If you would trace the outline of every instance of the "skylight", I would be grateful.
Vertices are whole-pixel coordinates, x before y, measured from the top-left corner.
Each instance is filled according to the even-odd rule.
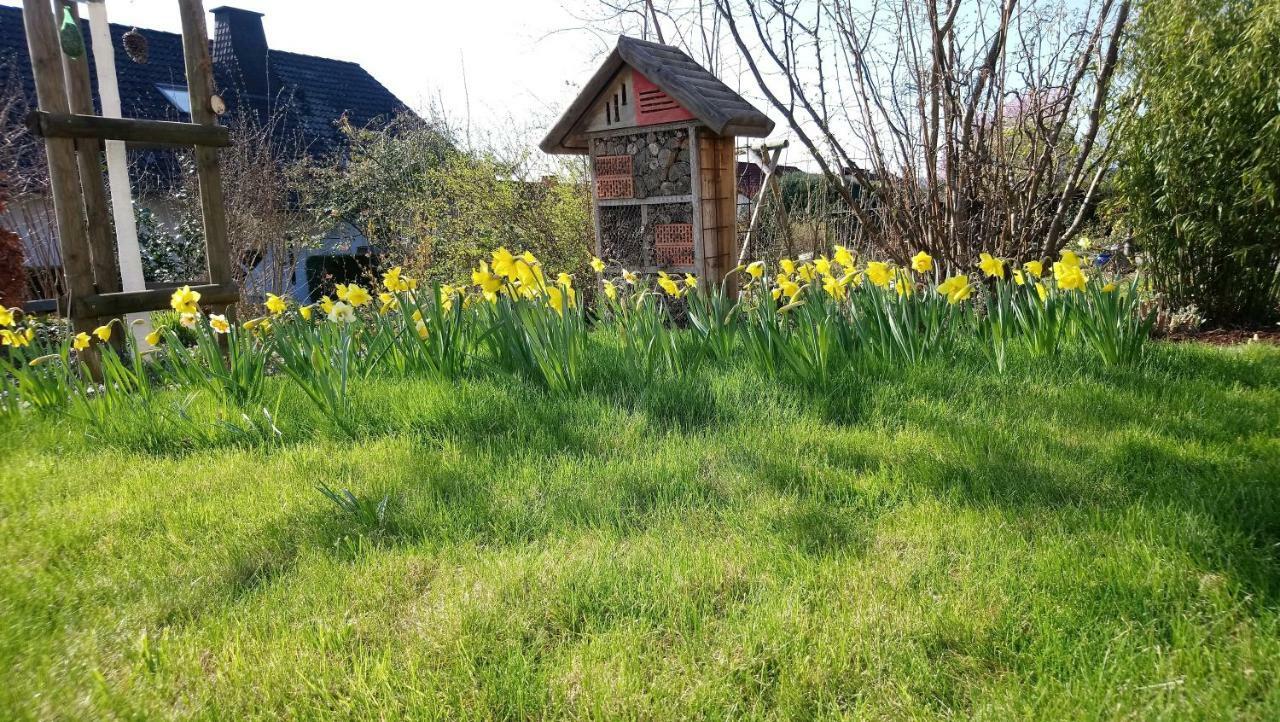
[[[156,87],[175,108],[184,113],[190,114],[190,101],[188,89],[182,86],[157,84]]]

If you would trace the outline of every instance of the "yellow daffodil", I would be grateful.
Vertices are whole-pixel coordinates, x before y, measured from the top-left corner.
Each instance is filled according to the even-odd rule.
[[[429,334],[427,324],[422,320],[420,319],[415,321],[415,329],[419,338],[422,340],[426,340]]]
[[[927,252],[921,251],[911,258],[911,265],[912,269],[921,274],[929,272],[933,267],[933,259]]]
[[[320,298],[319,305],[323,313],[327,314],[330,313],[335,303],[329,296],[325,295]]]
[[[266,306],[269,311],[274,314],[279,314],[284,312],[287,308],[287,302],[282,298],[274,294],[268,293],[267,295]]]
[[[388,291],[395,292],[401,292],[411,290],[416,286],[416,281],[402,276],[402,267],[396,266],[383,274],[383,282],[384,286]]]
[[[314,306],[312,305],[307,305],[299,308],[299,313],[303,320],[311,320],[313,312]]]
[[[145,338],[146,343],[152,346],[156,346],[160,345],[163,339],[162,333],[162,329],[155,329],[146,335]]]
[[[354,307],[347,303],[340,301],[332,304],[330,309],[327,314],[329,321],[337,323],[350,323],[356,320]]]
[[[849,270],[853,270],[856,264],[852,253],[846,247],[839,245],[833,246],[833,258],[835,262]]]
[[[660,272],[658,281],[658,285],[667,293],[671,296],[678,298],[681,294],[680,286],[664,272]]]
[[[539,283],[539,275],[534,271],[534,267],[523,260],[517,260],[514,264],[514,271],[516,278],[521,285],[522,289],[530,293],[535,293],[540,289],[542,284]]]
[[[684,283],[688,288],[692,289],[696,289],[698,286],[698,281],[697,277],[691,274],[686,274],[684,279]]]
[[[200,293],[191,289],[190,286],[183,286],[172,293],[171,298],[171,307],[180,314],[188,313],[193,314],[197,313],[198,309],[198,303],[201,297]]]
[[[801,288],[798,284],[788,279],[784,279],[779,282],[778,290],[789,299],[794,299],[799,295]]]
[[[617,289],[612,281],[605,281],[603,285],[603,292],[608,299],[612,301],[617,299]]]
[[[563,292],[560,287],[553,286],[547,289],[547,305],[554,310],[560,315],[563,316],[565,301]]]
[[[1041,282],[1036,282],[1036,288],[1037,294],[1039,298],[1042,303],[1047,301],[1048,296],[1048,292],[1046,286]]]
[[[568,288],[572,287],[573,280],[571,276],[564,272],[560,272],[557,276],[557,285],[558,285],[564,288]]]
[[[823,281],[823,290],[834,299],[840,300],[845,298],[847,294],[846,288],[846,284],[831,275],[825,275]]]
[[[1102,292],[1106,293],[1110,293],[1115,291],[1117,287],[1116,282],[1108,282],[1101,288]]]
[[[1043,276],[1043,264],[1038,260],[1032,260],[1034,261],[1029,261],[1023,265],[1024,270],[1030,275],[1038,279]]]
[[[513,281],[517,279],[515,272],[515,266],[516,258],[504,247],[500,247],[491,254],[494,273]]]
[[[91,338],[86,332],[78,332],[73,340],[73,348],[77,350],[83,350],[88,348],[91,343]]]
[[[887,288],[892,278],[892,271],[889,265],[884,262],[875,261],[867,263],[866,274],[868,279],[874,284],[882,288]]]
[[[823,256],[815,260],[815,267],[819,275],[824,276],[832,275],[831,264],[830,260]]]
[[[501,278],[490,273],[488,265],[484,262],[481,262],[479,267],[472,273],[472,282],[477,285],[486,299],[492,301],[496,301],[496,294],[501,289],[503,282]]]
[[[797,275],[806,283],[812,282],[816,276],[814,264],[806,263],[799,267]]]
[[[1003,260],[994,257],[984,252],[980,254],[979,268],[989,277],[1003,278],[1005,273],[1005,264]]]
[[[109,342],[112,332],[111,324],[109,322],[108,324],[100,326],[94,329],[92,333],[103,342]]]
[[[894,280],[894,289],[899,297],[907,297],[912,295],[915,289],[914,284],[911,278],[905,270],[899,269]]]
[[[396,309],[398,305],[398,299],[393,293],[387,292],[381,292],[378,297],[380,303],[379,314],[384,315]]]
[[[961,274],[946,279],[937,286],[938,293],[945,296],[950,304],[956,304],[969,298],[972,292],[972,288],[967,275]]]
[[[346,301],[348,298],[349,286],[345,284],[338,284],[334,287],[339,301]]]
[[[350,284],[347,288],[345,300],[354,307],[359,307],[370,303],[372,299],[368,291],[360,285],[354,284]]]
[[[754,279],[760,279],[763,275],[765,268],[765,264],[761,261],[754,261],[746,266],[746,272]]]
[[[521,257],[525,262],[531,266],[538,265],[539,263],[538,259],[529,251],[525,251]]]
[[[782,272],[789,276],[795,274],[797,269],[794,261],[788,258],[784,258],[779,260],[779,266]]]
[[[1014,270],[1011,275],[1012,275],[1013,279],[1018,286],[1022,286],[1025,285],[1025,276],[1023,270]]]
[[[1066,290],[1083,290],[1087,282],[1087,277],[1078,266],[1055,266],[1055,276],[1058,288]]]
[[[597,273],[602,273],[604,270],[606,265],[604,261],[598,257],[593,256],[590,262],[591,268]]]
[[[15,321],[14,312],[16,309],[4,307],[5,306],[0,305],[0,327],[11,327]]]
[[[1061,260],[1053,263],[1052,269],[1054,277],[1060,287],[1062,287],[1062,280],[1065,275],[1071,277],[1067,284],[1071,284],[1075,282],[1075,272],[1080,271],[1080,259],[1076,254],[1069,250],[1064,249],[1061,253]]]
[[[224,315],[214,314],[209,315],[209,326],[215,333],[224,334],[230,331],[230,324]]]

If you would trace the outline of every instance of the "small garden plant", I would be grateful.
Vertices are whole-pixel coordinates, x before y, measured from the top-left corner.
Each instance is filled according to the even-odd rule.
[[[841,375],[885,364],[913,364],[976,347],[1002,372],[1012,348],[1036,357],[1053,357],[1066,347],[1084,351],[1106,366],[1129,366],[1140,362],[1153,317],[1142,310],[1138,280],[1119,281],[1092,275],[1084,259],[1069,249],[1047,269],[1038,261],[1015,268],[984,252],[974,272],[945,274],[922,251],[907,268],[876,260],[862,262],[839,245],[829,255],[802,261],[783,259],[771,267],[760,260],[733,270],[722,284],[702,284],[694,275],[649,277],[593,259],[598,302],[589,310],[572,275],[547,271],[533,254],[497,249],[471,273],[471,284],[421,287],[398,268],[385,272],[379,290],[354,283],[337,286],[335,297],[299,307],[274,294],[267,297],[267,315],[237,323],[201,309],[199,293],[186,286],[174,292],[171,304],[178,320],[151,333],[155,363],[144,365],[131,337],[123,354],[110,344],[112,325],[74,336],[55,348],[36,348],[31,329],[6,310],[1,340],[10,349],[4,361],[10,396],[37,410],[72,406],[107,423],[124,404],[153,416],[167,412],[165,404],[152,402],[152,389],[174,388],[203,393],[236,415],[264,410],[264,378],[274,370],[291,380],[335,428],[351,437],[359,431],[351,425],[352,384],[376,374],[454,379],[485,367],[520,376],[559,394],[582,391],[586,360],[595,345],[611,338],[621,352],[626,374],[641,378],[693,374],[702,365],[744,361],[766,377],[783,377],[812,389],[829,389]],[[78,356],[93,348],[99,353],[104,384],[91,384]],[[730,294],[731,281],[742,287]]]

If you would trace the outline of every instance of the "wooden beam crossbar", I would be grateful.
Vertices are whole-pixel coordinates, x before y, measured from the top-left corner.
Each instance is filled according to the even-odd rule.
[[[97,318],[121,316],[132,313],[145,312],[167,307],[170,298],[173,292],[172,288],[160,288],[140,291],[90,294],[79,299],[79,303],[72,308],[73,318]],[[201,293],[201,303],[215,306],[237,303],[239,299],[240,290],[235,283],[226,284],[204,284],[191,286],[192,290]]]
[[[31,132],[46,138],[63,138],[109,140],[116,140],[144,146],[184,146],[228,147],[232,144],[228,129],[224,126],[137,119],[110,118],[92,115],[54,113],[37,110],[29,113],[26,122]]]

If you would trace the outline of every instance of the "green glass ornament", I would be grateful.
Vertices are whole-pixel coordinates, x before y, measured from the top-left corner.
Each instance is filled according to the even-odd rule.
[[[63,52],[70,58],[77,59],[84,55],[85,48],[79,24],[73,16],[69,6],[64,5],[62,23],[60,29],[60,43]]]

